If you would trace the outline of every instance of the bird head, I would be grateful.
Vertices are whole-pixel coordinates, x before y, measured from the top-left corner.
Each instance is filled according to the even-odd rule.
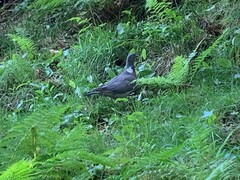
[[[134,69],[134,63],[136,59],[136,54],[128,54],[127,58],[126,59],[126,68],[132,67],[130,68]]]

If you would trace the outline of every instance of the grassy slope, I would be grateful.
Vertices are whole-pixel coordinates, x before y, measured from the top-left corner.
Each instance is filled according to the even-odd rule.
[[[206,4],[200,2],[196,5],[193,1],[183,2],[173,11],[179,16],[181,20],[173,15],[163,16],[159,19],[152,15],[148,21],[141,21],[137,24],[134,14],[122,17],[120,25],[108,24],[100,27],[92,26],[85,31],[72,36],[68,34],[73,26],[78,30],[88,26],[88,22],[83,26],[64,21],[71,17],[75,17],[74,9],[68,11],[66,17],[60,13],[55,17],[55,24],[51,24],[50,20],[39,12],[39,17],[32,15],[32,20],[26,21],[27,13],[23,14],[16,24],[6,26],[11,27],[6,33],[15,34],[33,39],[35,46],[27,48],[28,54],[19,49],[18,45],[9,43],[9,39],[3,35],[2,41],[6,51],[1,53],[3,61],[0,71],[1,97],[0,135],[1,161],[0,168],[3,173],[0,179],[8,177],[23,178],[30,176],[40,178],[55,179],[75,177],[77,179],[97,178],[122,179],[134,178],[139,179],[190,179],[208,179],[239,178],[239,95],[240,91],[238,78],[233,78],[238,72],[239,54],[238,33],[233,34],[239,25],[231,19],[237,7],[233,7],[225,0],[218,3]],[[144,48],[147,52],[147,59],[140,58],[136,65],[140,75],[142,66],[148,72],[159,65],[164,66],[156,69],[159,74],[167,73],[173,57],[180,55],[188,56],[203,38],[208,35],[201,45],[199,51],[209,47],[212,40],[218,36],[220,25],[220,31],[226,27],[230,28],[231,33],[224,40],[211,54],[193,78],[189,86],[172,87],[168,88],[145,87],[141,91],[144,95],[144,99],[138,100],[133,96],[127,101],[116,102],[104,97],[83,98],[81,93],[112,77],[111,73],[122,69],[116,65],[122,65],[122,61],[130,49],[134,48],[140,54]],[[70,43],[71,48],[62,54],[50,55],[49,49],[60,49],[61,44],[66,41]],[[153,28],[158,27],[159,21],[168,28],[163,34]],[[115,34],[116,29],[120,30],[124,29],[124,33]],[[32,52],[35,56],[31,56],[30,49],[38,52]],[[42,22],[36,24],[38,17]],[[192,11],[193,15],[186,17]],[[50,30],[45,29],[49,24]]]

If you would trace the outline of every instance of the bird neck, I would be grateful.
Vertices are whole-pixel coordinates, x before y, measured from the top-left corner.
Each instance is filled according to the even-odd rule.
[[[134,61],[132,60],[127,60],[126,62],[126,66],[124,67],[129,68],[130,66],[133,70],[134,68]]]
[[[129,67],[126,69],[128,73],[132,74],[133,72],[134,74],[134,68],[130,66],[131,67]]]

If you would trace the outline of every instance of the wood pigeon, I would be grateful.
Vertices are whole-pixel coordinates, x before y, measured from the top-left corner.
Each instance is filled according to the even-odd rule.
[[[126,59],[126,63],[125,70],[117,76],[112,79],[108,82],[86,93],[85,96],[90,96],[96,94],[107,96],[114,99],[118,98],[122,98],[130,95],[133,91],[136,84],[137,83],[133,82],[136,78],[134,63],[136,59],[136,54],[129,54]]]

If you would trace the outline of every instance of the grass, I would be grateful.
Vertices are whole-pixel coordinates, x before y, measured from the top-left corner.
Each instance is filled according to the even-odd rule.
[[[76,8],[72,2],[65,1],[66,7],[62,5],[45,4],[46,14],[34,15],[34,8],[26,1],[28,9],[19,10],[19,16],[14,24],[5,21],[5,33],[11,35],[7,37],[0,34],[5,51],[0,53],[1,60],[0,69],[0,160],[0,179],[68,179],[72,178],[77,179],[239,179],[239,173],[239,83],[239,74],[238,61],[239,49],[237,25],[230,17],[237,15],[238,10],[225,0],[209,4],[191,1],[179,3],[176,8],[163,3],[163,14],[156,10],[160,5],[151,10],[151,14],[144,14],[145,18],[135,17],[135,9],[143,8],[143,4],[134,2],[124,13],[116,18],[117,23],[107,21],[105,11],[109,4],[98,6],[91,5],[91,13],[76,15],[77,18],[91,18],[87,24],[77,24],[66,20],[75,16]],[[136,64],[138,75],[145,78],[156,77],[160,74],[167,76],[176,56],[188,57],[198,44],[195,57],[200,57],[199,66],[191,77],[187,76],[177,85],[162,86],[155,84],[141,86],[140,95],[116,100],[98,96],[83,97],[83,93],[107,81],[122,70],[127,53],[133,49],[140,55]],[[229,28],[228,35],[224,36],[216,45],[211,46],[225,28]],[[81,1],[75,6],[80,6],[84,9],[89,6]],[[181,68],[179,64],[174,75],[181,75]],[[69,35],[71,27],[78,31],[73,36]],[[202,20],[219,20],[209,22],[203,27]],[[189,64],[189,73],[193,69],[194,61]],[[105,17],[105,25],[101,20],[101,11]],[[205,51],[206,57],[201,58],[201,52]],[[31,15],[33,19],[26,19],[27,14]],[[50,29],[45,29],[46,25],[50,25]],[[55,18],[53,12],[58,12]],[[43,3],[39,0],[35,4]],[[59,44],[64,43],[63,47]]]

